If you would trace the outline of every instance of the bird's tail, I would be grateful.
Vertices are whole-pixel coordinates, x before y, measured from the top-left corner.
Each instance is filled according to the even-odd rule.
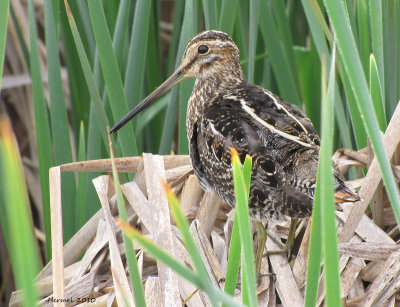
[[[345,183],[341,180],[337,178],[337,182],[335,185],[335,202],[337,203],[350,202],[356,202],[361,200],[357,192],[352,191],[351,189],[347,187]]]

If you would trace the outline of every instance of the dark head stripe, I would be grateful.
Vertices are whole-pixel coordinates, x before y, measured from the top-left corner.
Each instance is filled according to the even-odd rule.
[[[199,41],[204,41],[219,40],[223,42],[224,41],[228,41],[232,43],[234,43],[232,39],[226,33],[219,31],[209,30],[211,31],[205,31],[195,36],[190,42],[190,44],[194,44],[198,42]]]

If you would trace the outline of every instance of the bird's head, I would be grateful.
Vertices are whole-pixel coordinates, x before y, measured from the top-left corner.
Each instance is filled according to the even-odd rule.
[[[226,33],[212,30],[203,32],[191,39],[186,48],[183,56],[180,68],[185,76],[187,78],[191,77],[203,79],[219,77],[220,78],[226,75],[235,76],[241,79],[244,77],[240,66],[239,51],[236,45],[230,37]]]
[[[240,64],[239,55],[239,50],[233,41],[226,33],[218,31],[211,30],[200,33],[190,40],[185,50],[181,64],[173,74],[162,84],[117,123],[110,131],[110,133],[116,132],[132,118],[173,87],[185,79],[190,78],[196,78],[204,80],[208,79],[212,82],[216,82],[221,85],[235,84],[242,81],[244,77]]]

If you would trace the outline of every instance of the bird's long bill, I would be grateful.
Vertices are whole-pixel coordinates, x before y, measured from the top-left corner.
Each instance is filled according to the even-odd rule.
[[[148,96],[133,109],[120,120],[110,131],[111,134],[117,131],[122,127],[130,120],[135,116],[142,111],[158,98],[161,96],[177,84],[185,79],[185,75],[182,67],[179,67],[170,77]]]

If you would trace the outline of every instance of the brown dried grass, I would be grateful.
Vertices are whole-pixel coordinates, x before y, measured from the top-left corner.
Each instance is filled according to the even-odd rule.
[[[395,306],[399,299],[398,290],[400,283],[400,247],[396,242],[400,236],[397,224],[383,188],[379,183],[380,175],[377,171],[370,175],[375,163],[366,149],[358,152],[342,149],[335,153],[334,161],[343,172],[351,166],[366,167],[367,161],[372,161],[366,177],[347,184],[361,187],[362,202],[342,205],[343,211],[337,211],[338,233],[340,240],[340,264],[343,302],[349,306]],[[233,211],[214,194],[203,192],[191,170],[188,156],[155,156],[146,153],[144,157],[122,158],[116,159],[117,169],[121,172],[132,172],[136,174],[134,180],[122,185],[122,190],[127,200],[127,208],[130,223],[154,240],[157,235],[154,227],[166,230],[173,240],[163,247],[174,252],[175,257],[190,266],[190,259],[180,239],[179,233],[169,218],[163,221],[168,225],[162,225],[163,220],[154,221],[154,211],[165,196],[160,195],[161,180],[153,180],[156,172],[166,179],[179,197],[186,216],[191,223],[191,229],[209,273],[210,278],[216,286],[223,287],[223,279],[227,261],[227,249],[232,223]],[[133,297],[128,283],[125,253],[120,230],[114,222],[117,215],[116,200],[112,179],[109,175],[103,175],[93,180],[102,204],[101,208],[64,247],[59,240],[63,235],[59,231],[53,233],[54,248],[53,255],[58,262],[49,262],[36,278],[43,305],[52,297],[95,298],[95,305],[104,306],[115,300],[122,288],[125,295]],[[297,228],[295,256],[289,264],[286,255],[271,255],[263,258],[262,273],[274,272],[274,277],[262,277],[258,286],[259,306],[277,306],[280,301],[284,306],[303,304],[305,287],[310,224],[307,218]],[[165,268],[147,255],[139,246],[135,246],[148,306],[157,306],[166,300],[171,287],[165,287]],[[99,160],[67,164],[51,169],[52,211],[56,213],[53,218],[53,226],[61,230],[60,175],[61,171],[97,171],[110,172],[111,160]],[[174,273],[174,292],[178,294],[178,302],[175,296],[175,303],[179,305],[197,289]],[[374,222],[374,211],[368,209],[366,214],[361,210],[369,198],[376,197],[377,193],[383,194],[376,209],[383,218],[381,228]],[[197,292],[187,301],[186,306],[208,306],[207,298],[203,293]],[[281,223],[276,225],[271,223],[268,228],[284,239],[288,232],[288,223]],[[20,299],[19,291],[13,293],[10,305],[16,306]],[[322,277],[317,304],[323,304],[324,296]],[[274,242],[268,240],[266,246],[268,250],[278,249]],[[356,225],[349,224],[349,220],[360,220]],[[356,230],[349,236],[345,231]],[[240,299],[239,288],[236,295]]]

